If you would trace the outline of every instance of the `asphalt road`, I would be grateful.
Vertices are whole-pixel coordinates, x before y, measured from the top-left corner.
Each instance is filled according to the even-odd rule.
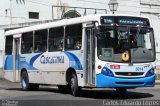
[[[67,93],[60,92],[57,87],[49,86],[41,86],[39,90],[37,91],[22,91],[22,89],[20,87],[19,83],[14,83],[4,80],[0,80],[0,100],[32,100],[37,101],[35,100],[41,101],[48,100],[57,101],[55,102],[63,100],[64,101],[72,100],[73,101],[86,100],[90,101],[95,100],[105,100],[109,101],[118,100],[151,100],[160,100],[160,86],[156,86],[151,88],[145,88],[129,89],[126,95],[122,96],[118,95],[115,91],[114,89],[92,89],[84,89],[81,91],[81,95],[78,97],[73,97],[71,94]],[[2,105],[5,106],[7,105]],[[91,103],[93,103],[92,101]],[[15,106],[17,106],[16,104]],[[77,104],[76,106],[78,106]]]

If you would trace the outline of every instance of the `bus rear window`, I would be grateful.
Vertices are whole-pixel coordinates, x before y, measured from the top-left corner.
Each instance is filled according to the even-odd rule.
[[[6,40],[5,44],[6,42],[5,47],[5,54],[7,55],[11,55],[12,54],[13,46],[13,36],[8,36],[7,35]]]

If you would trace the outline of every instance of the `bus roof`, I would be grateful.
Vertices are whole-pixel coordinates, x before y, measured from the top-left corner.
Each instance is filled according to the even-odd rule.
[[[94,15],[89,15],[81,17],[74,18],[68,19],[63,19],[61,20],[48,23],[37,25],[27,27],[21,28],[16,29],[7,31],[5,32],[5,36],[19,34],[23,33],[28,32],[39,30],[46,29],[54,27],[58,27],[63,26],[76,24],[81,23],[85,23],[93,21],[97,21],[101,20],[99,18],[102,16],[126,16],[135,17],[146,18],[148,17],[136,16],[130,15],[114,14],[98,14]]]

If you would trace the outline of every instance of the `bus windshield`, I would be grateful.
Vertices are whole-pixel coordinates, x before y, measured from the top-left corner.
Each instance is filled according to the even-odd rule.
[[[143,62],[150,62],[155,60],[155,54],[154,41],[154,37],[152,28],[144,27],[121,26],[100,26],[99,29],[99,33],[97,37],[97,50],[98,58],[105,61],[118,62],[138,63]]]

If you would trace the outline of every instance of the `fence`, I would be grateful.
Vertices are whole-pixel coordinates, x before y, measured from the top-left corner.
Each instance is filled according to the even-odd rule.
[[[89,8],[79,7],[61,6],[58,6],[54,5],[52,7],[52,17],[53,21],[55,19],[70,18],[84,16],[90,14],[99,14],[97,13],[102,14],[106,14],[107,12],[107,10],[105,9]]]

